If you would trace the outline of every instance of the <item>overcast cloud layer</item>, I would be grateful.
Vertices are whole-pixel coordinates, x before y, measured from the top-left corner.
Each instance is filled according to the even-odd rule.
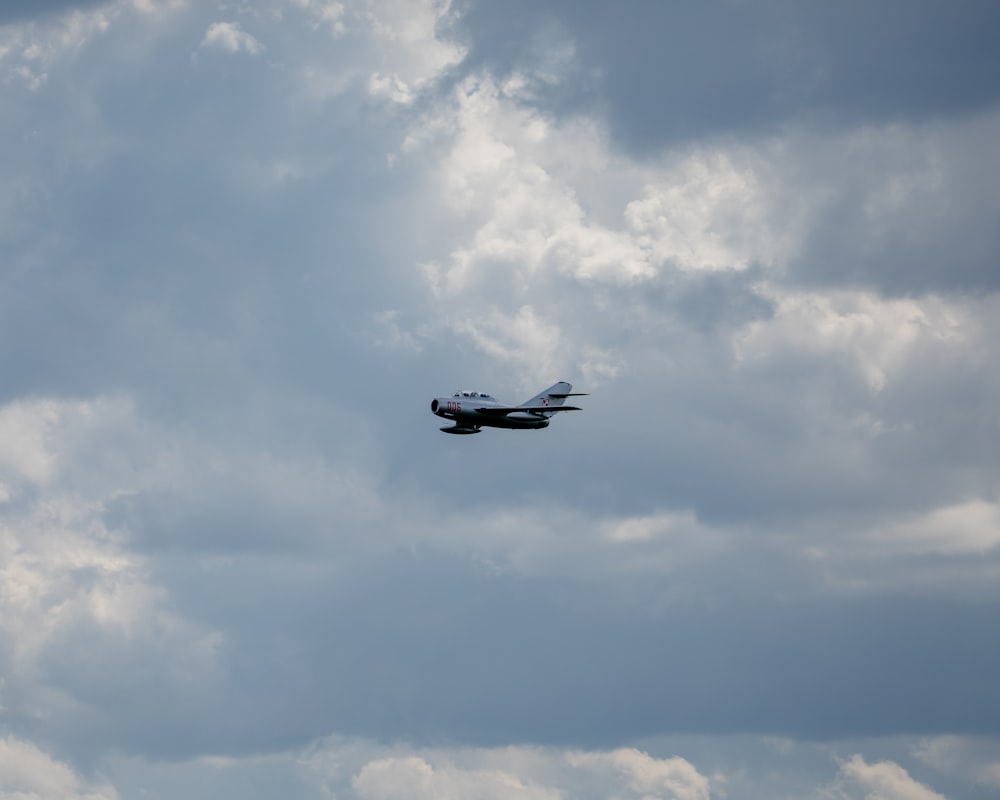
[[[822,9],[781,0],[612,4],[581,2],[55,0],[4,4],[0,24],[0,796],[67,798],[177,797],[514,798],[984,798],[1000,790],[1000,215],[999,13],[992,2],[843,2]],[[591,395],[543,432],[487,431],[476,437],[442,437],[429,400],[462,387],[519,402],[559,379]]]

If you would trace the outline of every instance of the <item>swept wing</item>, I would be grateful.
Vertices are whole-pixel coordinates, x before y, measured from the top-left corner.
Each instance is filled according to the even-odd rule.
[[[581,408],[570,406],[556,406],[543,405],[539,406],[510,406],[506,407],[494,406],[477,407],[474,411],[491,416],[504,416],[517,412],[540,413],[551,413],[565,411],[582,410]]]

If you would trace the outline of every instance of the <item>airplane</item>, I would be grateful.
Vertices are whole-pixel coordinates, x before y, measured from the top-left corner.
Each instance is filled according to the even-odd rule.
[[[512,429],[540,429],[548,426],[552,415],[564,411],[582,410],[577,407],[564,405],[566,397],[585,396],[587,393],[571,393],[572,385],[566,382],[559,382],[517,406],[502,405],[490,394],[472,391],[457,391],[450,397],[437,397],[432,400],[431,409],[435,415],[454,421],[454,425],[440,428],[441,432],[464,435],[480,433],[481,426]]]

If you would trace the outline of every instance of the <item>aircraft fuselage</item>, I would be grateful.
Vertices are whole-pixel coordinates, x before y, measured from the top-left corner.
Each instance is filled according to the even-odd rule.
[[[458,430],[446,428],[441,429],[453,433],[476,432],[481,426],[511,429],[538,429],[547,427],[550,421],[543,413],[527,412],[513,412],[504,416],[496,416],[477,410],[486,407],[499,407],[500,405],[495,399],[481,394],[477,397],[469,396],[477,393],[455,393],[464,396],[442,397],[432,399],[431,411],[438,416],[455,421]],[[471,429],[465,432],[464,428]]]

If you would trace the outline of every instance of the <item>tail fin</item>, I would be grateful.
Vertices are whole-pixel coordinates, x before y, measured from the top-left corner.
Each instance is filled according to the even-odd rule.
[[[573,396],[582,396],[586,393],[572,393],[572,385],[565,381],[557,383],[521,404],[524,408],[553,407],[563,406],[566,398]]]

